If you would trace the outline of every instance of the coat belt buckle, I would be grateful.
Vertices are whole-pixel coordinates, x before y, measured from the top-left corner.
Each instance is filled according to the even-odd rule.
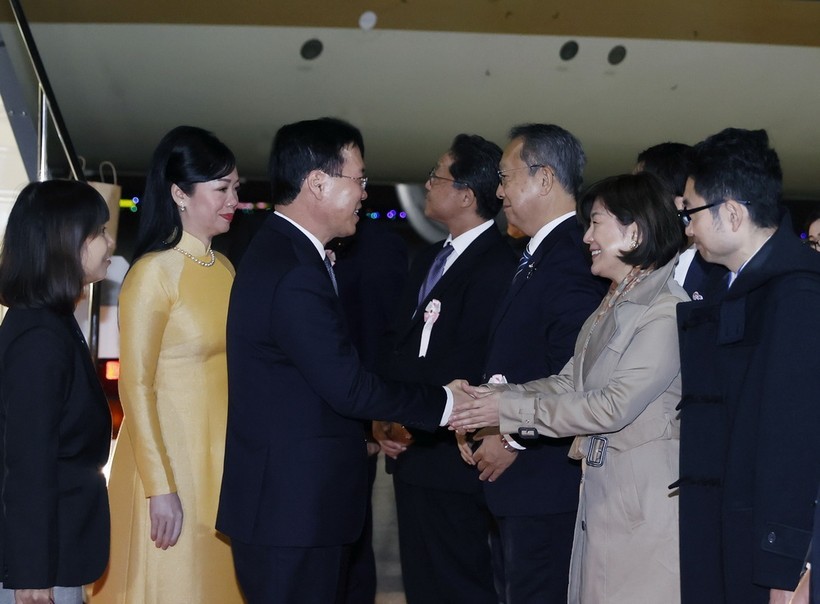
[[[608,443],[607,437],[595,435],[589,437],[590,446],[586,458],[586,466],[598,468],[604,465]]]

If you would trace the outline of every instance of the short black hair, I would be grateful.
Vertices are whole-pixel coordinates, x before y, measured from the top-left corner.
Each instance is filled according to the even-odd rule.
[[[133,261],[149,252],[174,247],[182,236],[182,225],[178,210],[171,197],[171,186],[175,184],[188,195],[192,194],[196,184],[219,179],[231,173],[236,168],[236,160],[230,149],[210,132],[194,126],[177,126],[164,136],[154,151],[146,180],[145,192],[138,207],[140,215]]]
[[[295,199],[301,189],[303,181],[312,170],[320,170],[330,175],[339,175],[344,163],[342,150],[350,146],[357,147],[364,158],[364,145],[362,135],[356,127],[340,119],[327,117],[319,119],[302,121],[283,126],[274,137],[269,162],[269,176],[272,188],[272,200],[275,205],[287,205]]]
[[[682,143],[666,142],[647,148],[638,155],[637,160],[641,172],[647,172],[656,176],[672,195],[668,197],[676,211],[674,196],[683,196],[689,172],[689,157],[692,147]],[[680,222],[680,230],[681,236],[680,251],[686,250],[690,246],[685,230],[685,226]]]
[[[5,232],[0,260],[0,303],[9,307],[48,308],[62,314],[72,314],[86,282],[82,262],[82,248],[88,238],[100,234],[109,217],[109,211],[103,198],[93,187],[81,181],[52,180],[31,183],[22,190],[11,210]]]
[[[766,130],[750,130],[727,128],[695,145],[690,156],[690,176],[693,180],[695,191],[710,204],[717,203],[730,199],[749,202],[748,211],[753,223],[761,228],[769,228],[778,226],[781,211],[780,204],[782,189],[782,171],[777,153],[770,146]],[[716,207],[710,210],[715,216],[720,209]]]
[[[449,169],[454,179],[468,186],[475,194],[477,205],[477,214],[486,220],[495,218],[502,206],[502,201],[496,195],[499,183],[498,168],[502,153],[501,147],[477,135],[459,134],[454,139],[449,150],[453,160]]]
[[[804,222],[804,226],[803,230],[807,233],[814,222],[820,220],[820,207],[811,211]]]
[[[509,135],[511,140],[518,138],[523,138],[522,159],[528,165],[548,165],[553,169],[556,178],[566,192],[577,198],[583,182],[583,171],[587,160],[580,142],[574,135],[559,126],[550,124],[522,124],[512,128]]]
[[[666,142],[646,148],[637,156],[637,162],[641,167],[641,171],[652,173],[676,196],[683,196],[689,169],[689,154],[692,146],[681,143],[673,142]]]
[[[659,179],[650,173],[642,172],[637,174],[628,174],[609,177],[593,184],[584,194],[580,204],[582,219],[585,224],[589,224],[592,205],[596,200],[600,200],[610,213],[624,226],[636,223],[640,236],[640,242],[635,249],[623,253],[620,257],[626,264],[644,269],[661,267],[673,259],[678,251],[680,243],[680,221],[672,203],[668,198],[671,194],[663,185]]]

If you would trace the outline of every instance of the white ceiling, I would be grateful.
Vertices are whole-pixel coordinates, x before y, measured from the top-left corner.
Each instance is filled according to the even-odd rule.
[[[457,132],[478,133],[503,145],[509,128],[522,121],[554,122],[567,128],[581,139],[588,156],[587,181],[630,170],[637,152],[653,144],[669,140],[693,143],[727,126],[767,129],[784,166],[786,192],[790,197],[820,199],[820,48],[723,43],[577,37],[287,27],[90,24],[32,24],[34,35],[77,151],[92,165],[111,159],[121,171],[143,172],[158,138],[171,127],[184,123],[210,128],[234,150],[243,176],[263,178],[271,138],[279,126],[288,122],[327,115],[343,117],[361,128],[365,138],[368,175],[376,182],[419,182]],[[312,62],[300,58],[300,46],[311,37],[321,39],[325,51]],[[580,49],[574,60],[563,62],[558,51],[569,38],[577,41]],[[607,64],[607,54],[617,43],[627,47],[626,59],[617,67]]]

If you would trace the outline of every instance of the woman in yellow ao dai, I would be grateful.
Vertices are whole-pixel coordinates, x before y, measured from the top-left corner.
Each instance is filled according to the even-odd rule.
[[[92,604],[177,604],[185,602],[229,604],[244,602],[234,574],[229,541],[214,529],[222,472],[227,410],[227,378],[225,334],[228,301],[234,270],[228,259],[210,249],[211,237],[228,231],[237,201],[238,177],[233,153],[210,133],[197,128],[181,126],[168,133],[155,151],[140,208],[141,216],[135,261],[123,284],[120,301],[121,359],[120,391],[125,417],[118,439],[109,486],[112,515],[112,539],[109,569],[93,588]]]

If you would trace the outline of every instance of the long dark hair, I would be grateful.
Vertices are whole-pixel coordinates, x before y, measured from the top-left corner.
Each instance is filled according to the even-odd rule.
[[[50,308],[58,313],[72,314],[86,281],[82,263],[82,248],[88,238],[99,234],[109,218],[109,212],[105,202],[98,192],[88,184],[77,181],[52,180],[30,183],[20,193],[9,215],[0,256],[0,303],[10,307]]]
[[[208,131],[193,126],[178,126],[165,135],[154,152],[146,182],[146,190],[139,205],[140,219],[133,261],[149,252],[170,248],[179,242],[182,232],[182,225],[178,210],[171,197],[171,186],[175,184],[186,194],[191,195],[196,184],[221,178],[232,172],[236,165],[235,157],[228,147]]]

